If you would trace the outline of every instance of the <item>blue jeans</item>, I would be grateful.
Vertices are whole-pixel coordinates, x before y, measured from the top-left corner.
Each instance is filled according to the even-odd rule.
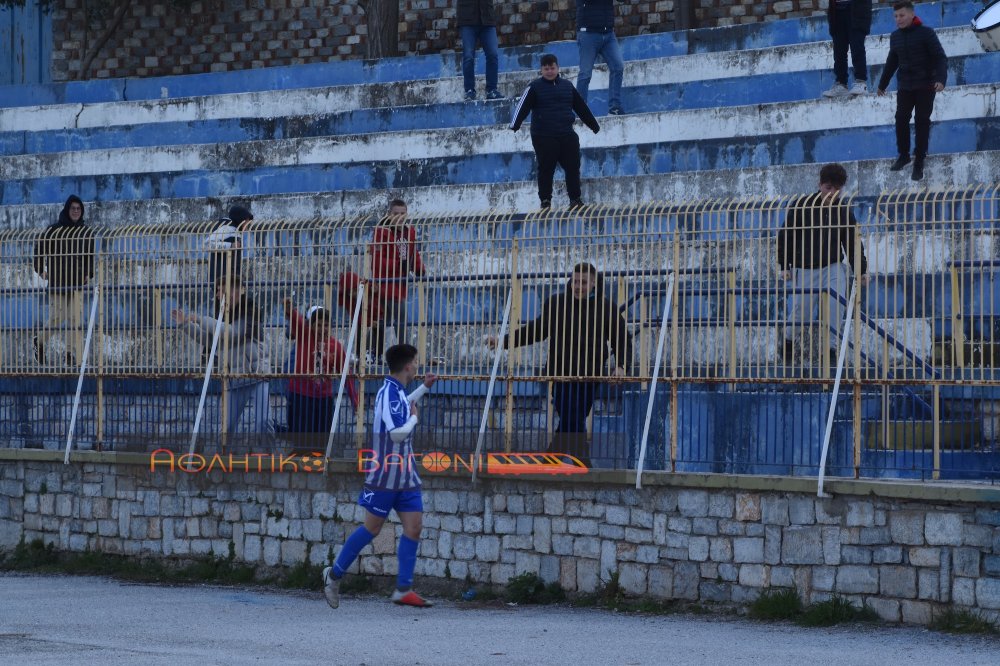
[[[227,420],[227,432],[234,435],[239,429],[241,417],[249,402],[251,409],[251,415],[252,427],[248,432],[264,435],[267,440],[272,436],[274,431],[269,417],[269,384],[266,380],[249,384],[239,385],[229,388]]]
[[[849,7],[845,9],[835,9],[834,19],[835,27],[832,36],[834,55],[834,73],[837,82],[846,86],[848,82],[848,73],[847,58],[849,49],[853,65],[855,81],[867,81],[867,66],[865,44],[866,35],[859,31],[851,29],[851,11]]]
[[[613,30],[606,33],[578,32],[577,37],[579,52],[580,65],[577,88],[582,97],[586,102],[594,64],[598,54],[602,56],[609,69],[609,84],[608,103],[609,109],[616,108],[621,108],[621,90],[623,81],[624,63],[618,43]]]
[[[494,26],[464,26],[460,29],[463,46],[463,56],[462,60],[464,80],[464,88],[466,92],[475,91],[475,55],[477,40],[481,44],[486,57],[486,89],[487,93],[497,90],[498,82],[498,45],[496,29]]]

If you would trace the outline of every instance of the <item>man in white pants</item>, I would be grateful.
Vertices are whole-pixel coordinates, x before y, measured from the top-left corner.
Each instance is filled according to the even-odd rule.
[[[791,282],[791,293],[787,294],[782,356],[786,364],[791,363],[794,349],[793,338],[794,328],[817,321],[821,295],[826,292],[830,305],[830,358],[832,367],[837,363],[837,347],[843,326],[849,289],[849,271],[853,270],[865,282],[867,278],[867,260],[862,247],[857,257],[857,221],[850,206],[839,197],[847,179],[846,169],[840,164],[826,164],[820,171],[819,191],[799,199],[788,208],[785,224],[779,229],[777,246],[779,269],[784,280]]]

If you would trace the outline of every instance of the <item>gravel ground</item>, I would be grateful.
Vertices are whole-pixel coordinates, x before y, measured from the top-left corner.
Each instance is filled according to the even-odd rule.
[[[917,628],[863,625],[828,629],[807,629],[783,623],[758,623],[732,617],[676,615],[649,616],[556,606],[533,607],[491,606],[443,601],[430,610],[397,607],[380,598],[345,598],[337,611],[328,608],[320,594],[205,586],[177,587],[131,584],[104,578],[0,574],[0,664],[319,664],[385,666],[398,664],[451,665],[602,665],[716,664],[905,665],[1000,664],[1000,640],[980,637],[954,637]]]

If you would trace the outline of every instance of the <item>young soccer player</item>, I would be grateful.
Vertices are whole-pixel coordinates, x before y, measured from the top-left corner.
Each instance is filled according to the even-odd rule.
[[[399,540],[397,588],[390,599],[397,604],[428,608],[431,604],[412,590],[413,577],[422,525],[422,510],[421,481],[417,473],[412,447],[413,433],[418,421],[417,402],[436,381],[435,375],[426,375],[422,385],[408,396],[404,389],[417,375],[417,349],[410,344],[392,345],[383,355],[390,373],[377,395],[374,407],[373,444],[377,457],[366,477],[358,502],[367,512],[364,523],[350,535],[332,567],[326,567],[323,572],[325,597],[332,608],[338,608],[340,581],[358,555],[379,533],[390,511],[395,509],[404,529]]]

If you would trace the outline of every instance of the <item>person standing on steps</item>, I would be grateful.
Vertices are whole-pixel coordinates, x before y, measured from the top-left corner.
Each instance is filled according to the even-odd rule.
[[[834,98],[867,94],[867,65],[865,45],[865,39],[870,32],[872,20],[872,0],[830,0],[827,14],[830,34],[833,42],[835,84],[828,90],[823,92],[823,97]],[[847,61],[849,49],[853,66],[854,85],[848,89],[848,70]]]
[[[608,107],[608,115],[620,115],[624,113],[621,97],[624,69],[624,62],[614,30],[615,15],[614,6],[615,0],[577,0],[577,38],[580,64],[577,82],[577,89],[583,100],[587,101],[592,72],[597,56],[601,56],[607,64],[609,72]]]
[[[544,54],[541,59],[541,76],[533,81],[524,92],[515,107],[514,116],[509,128],[516,133],[530,112],[531,116],[531,137],[538,164],[537,183],[541,209],[551,208],[553,180],[556,164],[561,165],[565,173],[567,193],[570,199],[570,208],[583,206],[581,197],[580,168],[581,163],[579,138],[572,127],[576,114],[596,135],[601,129],[595,117],[572,83],[560,76],[558,61],[554,54]]]
[[[928,151],[932,112],[936,94],[944,89],[947,79],[947,57],[933,29],[924,25],[915,14],[913,3],[908,1],[897,1],[893,5],[896,30],[891,34],[889,52],[883,73],[878,85],[878,96],[884,96],[891,78],[898,73],[897,106],[895,116],[896,138],[898,157],[891,167],[890,171],[900,171],[911,161],[909,123],[912,114],[915,119],[915,146],[911,180],[918,181],[924,177],[925,159]]]
[[[498,69],[499,59],[494,0],[457,0],[456,14],[457,18],[457,26],[460,30],[463,48],[462,66],[464,81],[465,100],[470,101],[476,100],[475,77],[475,58],[477,42],[482,46],[486,61],[486,100],[499,100],[505,97],[498,91]]]

